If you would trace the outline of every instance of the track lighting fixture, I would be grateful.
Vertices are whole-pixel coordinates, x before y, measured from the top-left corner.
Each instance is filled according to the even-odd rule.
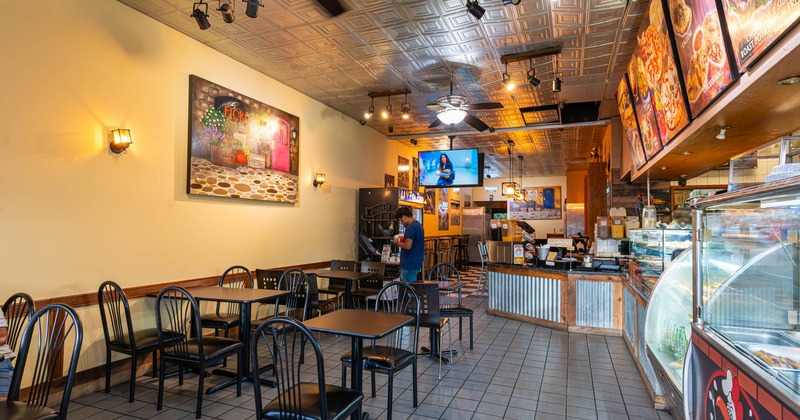
[[[528,70],[527,75],[526,81],[535,87],[539,85],[542,81],[537,77],[536,76],[536,72],[532,62],[532,57],[530,57],[529,60],[530,65],[530,69]]]
[[[719,134],[715,135],[716,139],[723,140],[727,139],[726,138],[726,134],[727,130],[731,127],[726,126],[722,126],[720,129]]]
[[[198,25],[201,30],[205,30],[210,29],[211,25],[208,20],[208,4],[201,1],[193,4],[193,11],[190,16],[194,18]],[[205,9],[201,9],[202,6]]]
[[[519,5],[521,2],[521,0],[503,0],[503,5],[506,6],[515,5]]]
[[[552,81],[551,89],[552,88],[552,93],[557,93],[561,91],[561,87],[562,83],[561,79],[558,77]]]
[[[467,0],[466,7],[469,13],[479,21],[485,13],[485,9],[479,5],[477,0]]]
[[[404,103],[402,106],[402,118],[405,119],[409,119],[410,117],[410,104],[408,104],[407,99],[407,94],[405,94],[405,98]]]
[[[371,104],[367,112],[364,113],[364,119],[367,120],[371,118],[374,114],[375,109],[374,106],[374,98],[375,97],[371,98]]]
[[[507,91],[513,91],[515,87],[515,84],[511,79],[508,73],[508,63],[506,63],[505,66],[505,71],[502,75],[502,82],[505,87]]]
[[[391,116],[392,112],[391,97],[389,94],[387,102],[387,106],[381,115],[383,119],[387,119]]]
[[[235,8],[233,4],[229,1],[224,4],[221,4],[221,0],[219,0],[220,5],[217,10],[221,12],[224,22],[229,24],[234,22],[235,18],[234,14]]]
[[[260,3],[260,0],[242,0],[247,3],[246,10],[245,14],[251,18],[257,18],[258,12],[258,7],[264,7],[264,5]]]

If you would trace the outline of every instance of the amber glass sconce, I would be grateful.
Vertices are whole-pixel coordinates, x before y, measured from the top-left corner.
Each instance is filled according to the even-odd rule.
[[[131,136],[130,129],[116,129],[112,131],[112,139],[110,143],[110,147],[111,151],[117,154],[123,153],[127,153],[127,148],[132,144],[132,140]]]

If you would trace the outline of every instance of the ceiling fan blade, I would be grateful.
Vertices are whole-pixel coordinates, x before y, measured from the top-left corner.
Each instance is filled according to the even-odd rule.
[[[439,126],[443,124],[441,120],[439,118],[435,118],[428,128],[434,128]]]
[[[344,10],[341,4],[338,0],[316,0],[318,4],[319,4],[324,8],[334,17],[343,14]]]
[[[468,108],[472,110],[493,109],[499,109],[504,108],[502,104],[503,103],[493,102],[489,102],[487,103],[482,103],[470,104],[469,103]]]
[[[464,122],[481,132],[482,132],[490,128],[489,126],[479,119],[471,114],[467,113],[464,119]]]

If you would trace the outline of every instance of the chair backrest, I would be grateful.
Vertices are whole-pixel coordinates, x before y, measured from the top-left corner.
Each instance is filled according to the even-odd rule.
[[[97,297],[106,343],[121,346],[129,346],[133,349],[136,345],[132,324],[129,304],[125,294],[121,287],[113,281],[105,281],[99,288]]]
[[[327,419],[327,405],[324,362],[321,349],[311,332],[300,322],[292,318],[276,317],[264,322],[256,329],[251,345],[251,364],[254,377],[260,377],[259,368],[263,357],[268,353],[271,358],[266,360],[274,364],[278,398],[278,406],[282,419],[301,419],[303,404],[311,405],[313,401],[303,401],[304,398],[318,399],[319,409],[323,419]],[[301,388],[298,386],[307,373],[302,372],[305,365],[300,363],[300,356],[304,346],[312,348],[316,359],[317,377],[315,386],[319,386],[319,392],[311,395],[303,395]],[[257,380],[253,382],[257,418],[264,418],[266,403],[262,398],[261,385]]]
[[[385,338],[386,343],[391,346],[397,348],[406,348],[415,353],[418,346],[419,324],[420,321],[419,316],[420,300],[414,288],[408,283],[401,281],[394,281],[385,285],[378,294],[375,306],[375,312],[381,312],[397,314],[410,315],[414,317],[414,328],[412,332],[405,328],[400,328]],[[414,335],[413,339],[406,339],[406,332]]]
[[[414,282],[409,283],[415,290],[420,301],[419,320],[419,324],[421,328],[440,328],[440,323],[441,315],[439,303],[439,294],[438,285],[434,283],[429,283]]]
[[[488,262],[488,246],[486,242],[484,241],[479,241],[478,244],[478,249],[480,258],[482,265]]]
[[[59,410],[60,418],[67,418],[68,408],[83,337],[83,331],[80,319],[72,308],[63,304],[51,304],[42,308],[33,315],[23,333],[19,351],[16,360],[8,397],[8,401],[19,401],[22,378],[32,378],[25,403],[35,406],[49,406],[48,399],[55,379],[62,376],[61,364],[63,354],[71,349],[72,353],[67,367],[65,384]]]
[[[468,247],[469,243],[469,239],[470,235],[461,235],[459,238],[459,246],[464,248]]]
[[[253,284],[253,279],[252,274],[249,269],[243,266],[238,265],[227,268],[222,275],[219,282],[219,287],[236,288],[242,289],[249,287]],[[216,313],[219,317],[223,311],[227,315],[239,315],[241,305],[235,304],[217,302],[216,307]],[[224,304],[228,309],[225,311],[221,310]]]
[[[338,260],[331,260],[330,270],[356,271],[356,265],[357,265],[356,261]]]
[[[16,293],[8,298],[2,307],[2,310],[8,326],[7,343],[12,351],[16,352],[19,347],[19,342],[22,332],[34,313],[34,302],[31,296],[25,293]]]
[[[303,322],[309,306],[309,293],[307,293],[308,285],[308,277],[301,269],[293,268],[286,271],[281,277],[279,281],[279,290],[286,290],[290,292],[283,303],[283,305],[276,305],[275,316],[282,316],[300,319]]]
[[[385,264],[381,262],[365,261],[361,263],[361,267],[360,272],[363,273],[375,273],[379,276],[383,276],[385,272]]]
[[[162,358],[165,350],[165,343],[169,342],[176,334],[182,339],[178,342],[168,348],[170,355],[180,359],[188,358],[190,354],[189,349],[190,344],[197,343],[199,356],[202,361],[204,354],[199,307],[198,303],[187,290],[178,286],[167,286],[159,292],[156,299],[155,308],[157,333],[161,346]]]
[[[313,309],[318,309],[320,304],[319,299],[319,294],[318,283],[316,274],[306,274],[307,278],[307,292],[308,298],[307,311],[304,319],[310,319],[312,316]]]
[[[456,267],[454,265],[447,263],[439,263],[434,266],[429,270],[428,275],[428,281],[447,282],[456,282],[461,281],[460,274]]]
[[[278,290],[278,283],[280,278],[283,274],[285,270],[276,270],[260,269],[256,269],[255,282],[254,288],[263,289]]]

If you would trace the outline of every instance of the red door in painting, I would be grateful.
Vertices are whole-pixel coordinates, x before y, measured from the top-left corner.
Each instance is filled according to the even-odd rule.
[[[279,118],[279,126],[274,138],[274,145],[271,152],[272,169],[284,172],[289,172],[290,168],[290,125],[286,120]]]

